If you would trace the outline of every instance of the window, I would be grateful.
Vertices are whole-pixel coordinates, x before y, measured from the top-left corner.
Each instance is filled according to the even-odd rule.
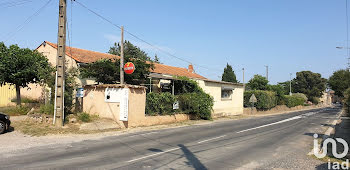
[[[232,99],[233,88],[229,87],[222,87],[221,92],[221,99],[226,99],[224,100],[228,99]]]

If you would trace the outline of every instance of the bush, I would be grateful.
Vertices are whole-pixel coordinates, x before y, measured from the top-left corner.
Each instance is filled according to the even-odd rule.
[[[21,103],[39,103],[39,100],[29,98],[25,97],[22,97],[21,99]],[[17,102],[17,98],[13,98],[12,100],[11,98],[11,102],[17,103],[15,102]]]
[[[344,101],[343,101],[346,113],[350,114],[350,89],[349,87],[346,91],[345,89],[344,96]]]
[[[78,114],[78,119],[83,122],[90,122],[91,120],[91,118],[89,114],[84,112]]]
[[[167,92],[161,93],[155,93],[151,92],[147,94],[146,99],[146,114],[151,115],[158,115],[156,114],[162,115],[171,114],[174,112],[173,107],[173,103],[175,102],[175,98],[172,94]]]
[[[308,100],[307,96],[305,94],[301,93],[293,93],[292,96],[294,96],[299,97],[304,99],[304,102],[307,102]]]
[[[257,99],[257,103],[255,103],[255,107],[259,110],[267,110],[272,108],[276,106],[277,104],[277,100],[276,93],[271,91],[255,90],[251,90],[253,91],[245,91],[244,96],[244,106],[247,107],[251,107],[252,105],[249,101],[250,98],[253,93],[255,95]]]
[[[204,93],[188,93],[179,95],[178,97],[180,108],[183,112],[194,115],[197,118],[208,120],[212,119],[211,118],[211,114],[214,101],[213,100],[213,99],[210,95],[203,92]]]
[[[52,104],[48,104],[44,105],[41,105],[39,111],[41,114],[55,115],[54,114],[54,105]]]
[[[30,108],[25,106],[17,106],[13,107],[9,107],[1,108],[0,111],[5,113],[6,114],[11,115],[9,116],[25,115],[30,111]]]
[[[319,103],[320,99],[317,97],[312,97],[310,101],[314,104],[318,105],[317,104]]]
[[[295,96],[294,93],[292,96],[288,95],[286,95],[284,96],[285,100],[285,105],[290,108],[293,107],[297,106],[302,105],[305,103],[305,98],[299,96]]]

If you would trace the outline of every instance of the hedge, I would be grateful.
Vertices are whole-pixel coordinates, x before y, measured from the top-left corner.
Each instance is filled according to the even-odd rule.
[[[174,96],[170,93],[166,92],[162,93],[157,93],[151,92],[147,94],[146,99],[146,114],[151,115],[158,115],[156,114],[162,115],[173,114],[174,110],[173,109],[173,104],[176,100]]]
[[[211,119],[211,115],[213,104],[213,99],[210,95],[203,92],[201,93],[187,93],[179,95],[178,98],[180,107],[180,111],[181,110],[185,113],[194,115],[198,120],[198,118],[207,120]]]
[[[350,89],[349,87],[346,91],[345,89],[344,95],[344,99],[343,103],[344,103],[345,110],[349,115],[350,113]]]
[[[292,96],[288,95],[285,95],[284,97],[285,101],[285,105],[290,108],[293,107],[300,105],[303,105],[305,101],[305,99],[304,98],[293,94]]]
[[[247,107],[251,107],[252,105],[249,101],[250,98],[253,93],[255,95],[257,99],[257,103],[255,103],[255,107],[259,110],[267,110],[272,108],[276,106],[277,104],[277,100],[276,93],[271,91],[255,90],[251,90],[253,91],[245,91],[244,94],[244,106]]]

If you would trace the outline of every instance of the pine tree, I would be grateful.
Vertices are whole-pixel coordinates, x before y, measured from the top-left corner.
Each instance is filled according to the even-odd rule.
[[[232,66],[227,63],[227,65],[224,70],[224,73],[222,75],[222,81],[237,83],[238,82],[236,78],[236,76],[232,68]]]

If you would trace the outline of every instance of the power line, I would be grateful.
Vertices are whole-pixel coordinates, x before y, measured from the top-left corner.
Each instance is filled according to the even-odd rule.
[[[48,0],[47,2],[34,13],[30,16],[21,24],[12,32],[11,32],[3,37],[2,39],[5,39],[4,43],[5,42],[7,41],[14,36],[25,27],[26,24],[30,23],[33,19],[35,17],[40,14],[40,12],[44,10],[49,4],[52,0]]]
[[[33,1],[31,0],[18,0],[20,1],[16,1],[12,2],[10,1],[8,2],[0,3],[0,7],[2,7],[7,8],[16,6],[31,2]]]
[[[193,63],[192,62],[176,56],[175,55],[168,52],[150,43],[145,40],[144,40],[136,35],[124,29],[124,33],[125,32],[138,40],[150,46],[155,49],[156,49],[161,52],[168,55],[169,56],[177,59],[187,63],[190,64],[192,64]],[[108,19],[99,14],[86,6],[80,2],[78,1],[74,1],[92,13],[99,17],[105,21],[118,28],[121,29],[121,26],[118,25],[114,23]],[[193,64],[193,65],[198,67],[206,69],[212,71],[222,72],[222,70],[219,71],[218,69],[209,68],[201,65],[195,64]]]

